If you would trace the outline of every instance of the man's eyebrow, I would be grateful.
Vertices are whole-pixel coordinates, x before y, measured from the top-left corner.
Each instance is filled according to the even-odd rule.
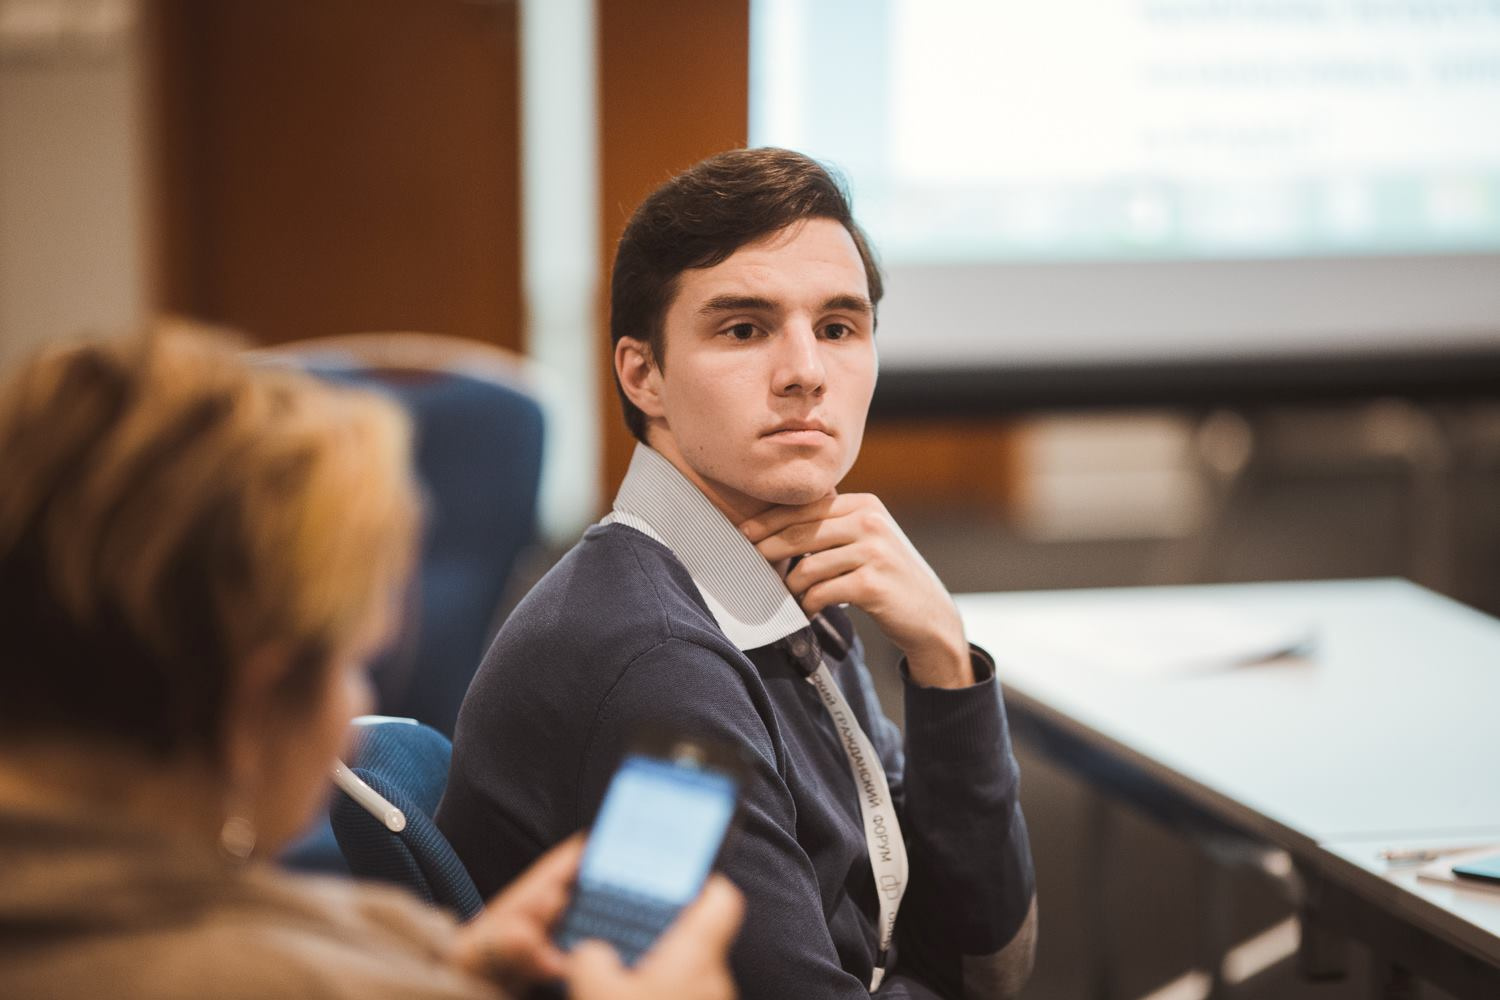
[[[712,314],[730,312],[777,312],[780,308],[777,303],[764,297],[732,294],[724,294],[709,299],[698,310],[700,314]],[[844,311],[873,315],[873,305],[867,298],[854,294],[838,294],[824,301],[821,307],[822,312]]]
[[[729,294],[712,297],[699,308],[699,314],[706,314],[729,312],[773,312],[777,310],[776,304],[770,300],[762,297]]]
[[[871,302],[866,297],[850,294],[835,295],[823,303],[822,310],[826,312],[835,311],[856,312],[873,315],[874,310]]]

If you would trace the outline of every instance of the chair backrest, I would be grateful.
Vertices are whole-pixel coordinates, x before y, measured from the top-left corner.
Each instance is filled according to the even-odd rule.
[[[351,772],[405,815],[405,826],[397,833],[341,789],[335,791],[331,811],[333,833],[353,875],[400,885],[427,902],[449,909],[463,920],[478,914],[483,903],[472,879],[432,819],[446,781],[452,746],[446,736],[431,727],[405,719],[384,719],[360,724],[348,767]]]
[[[376,389],[394,397],[413,418],[416,468],[428,497],[422,557],[404,633],[372,670],[380,712],[416,718],[451,736],[461,702],[481,658],[518,556],[535,540],[536,507],[541,475],[543,420],[541,405],[527,386],[520,360],[487,345],[428,334],[368,334],[292,343],[263,353],[302,367],[332,381]]]

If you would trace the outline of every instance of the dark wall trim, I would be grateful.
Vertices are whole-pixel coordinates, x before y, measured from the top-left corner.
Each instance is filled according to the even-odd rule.
[[[877,420],[1007,416],[1054,410],[1163,407],[1206,408],[1225,406],[1257,407],[1291,403],[1337,402],[1395,396],[1420,400],[1500,399],[1500,347],[1481,350],[1435,354],[1397,353],[1356,357],[1319,357],[1228,362],[1125,363],[1113,365],[957,369],[924,371],[886,370],[881,375],[870,415]]]

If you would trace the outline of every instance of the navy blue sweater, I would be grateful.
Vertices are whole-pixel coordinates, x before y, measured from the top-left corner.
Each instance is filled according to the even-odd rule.
[[[829,716],[803,674],[777,644],[741,653],[720,630],[685,569],[666,547],[630,527],[596,525],[543,579],[509,617],[475,677],[458,719],[451,774],[436,820],[486,896],[502,888],[550,846],[590,823],[618,761],[642,725],[658,725],[746,747],[754,765],[742,793],[741,827],[721,867],[747,896],[746,922],[730,958],[743,1000],[815,1000],[864,997],[876,954],[877,903],[855,786]],[[963,997],[964,957],[992,956],[1015,938],[1032,902],[1034,881],[1026,830],[1018,802],[1018,777],[997,682],[985,656],[975,657],[981,682],[960,691],[926,688],[906,680],[906,746],[878,704],[847,617],[835,609],[825,614],[852,647],[833,673],[883,761],[910,856],[910,883],[898,917],[896,955],[879,997]]]

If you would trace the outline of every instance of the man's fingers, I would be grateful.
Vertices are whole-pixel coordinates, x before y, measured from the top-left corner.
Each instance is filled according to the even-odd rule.
[[[859,568],[868,561],[869,555],[861,545],[850,544],[809,555],[799,561],[786,578],[786,588],[796,595],[802,594],[818,583],[836,578]]]
[[[754,544],[795,524],[817,521],[842,514],[854,509],[859,503],[860,495],[830,495],[808,504],[795,506],[776,506],[739,524],[740,531]]]
[[[867,595],[862,581],[857,572],[846,574],[818,583],[807,589],[798,600],[799,605],[809,618],[834,605],[852,604],[869,612]]]
[[[727,878],[716,874],[710,878],[700,896],[685,908],[652,948],[643,961],[655,965],[683,962],[704,963],[721,963],[739,930],[744,914],[744,897]]]
[[[767,561],[774,563],[784,559],[816,552],[856,542],[862,537],[858,519],[847,515],[831,517],[824,520],[794,524],[764,538],[756,544],[756,548]]]

